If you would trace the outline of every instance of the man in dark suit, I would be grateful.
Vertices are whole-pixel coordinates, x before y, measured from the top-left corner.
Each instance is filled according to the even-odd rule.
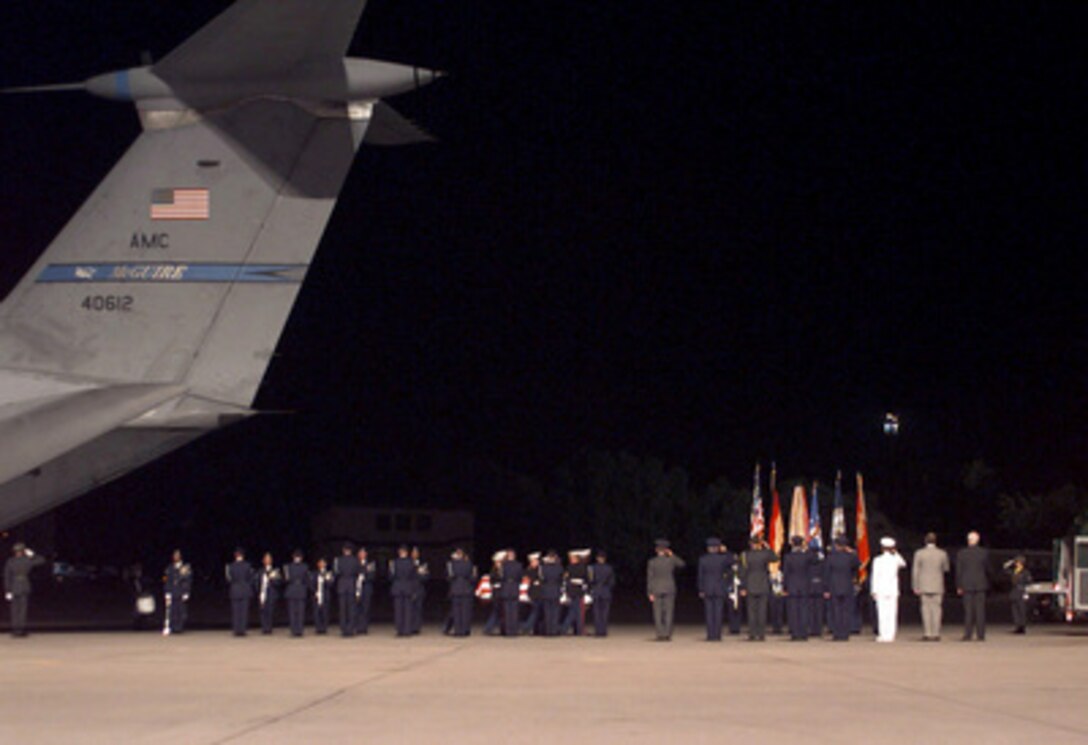
[[[498,598],[502,605],[502,632],[504,636],[516,637],[519,633],[519,607],[520,587],[524,572],[523,565],[517,559],[515,549],[509,548],[506,552],[506,558],[500,565],[500,571],[502,578],[502,586],[499,591]]]
[[[834,641],[845,641],[849,639],[851,623],[851,610],[854,599],[854,583],[860,563],[856,554],[849,546],[845,537],[840,535],[833,540],[834,549],[823,562],[825,598],[830,601],[829,623]]]
[[[20,542],[13,545],[13,555],[6,560],[4,571],[5,598],[10,604],[11,632],[14,637],[27,637],[26,629],[29,598],[32,589],[29,574],[32,569],[45,563],[45,559],[37,555]]]
[[[226,580],[229,587],[229,595],[231,606],[232,630],[234,636],[245,636],[248,623],[249,604],[253,596],[255,575],[252,567],[245,559],[245,551],[241,548],[236,548],[232,562],[226,566],[225,571]]]
[[[476,569],[461,548],[457,548],[451,555],[446,567],[447,578],[449,583],[449,596],[451,604],[451,632],[453,636],[462,637],[468,636],[471,632],[472,604],[476,581]]]
[[[293,637],[302,637],[304,628],[306,601],[308,592],[309,574],[309,567],[303,560],[303,553],[299,548],[292,552],[292,561],[283,567],[283,574],[285,585],[284,595],[287,604],[290,632]]]
[[[593,609],[595,633],[597,637],[607,636],[613,589],[615,581],[613,569],[607,562],[607,553],[603,550],[598,550],[596,557],[596,563],[588,567],[590,596],[593,602]]]
[[[342,636],[347,638],[355,635],[355,594],[358,577],[361,569],[358,559],[354,553],[354,546],[350,543],[346,543],[342,548],[342,554],[335,559],[333,570],[336,580],[336,589],[339,605],[339,622]]]
[[[706,552],[699,560],[697,570],[697,587],[699,595],[704,603],[706,634],[707,641],[720,641],[722,634],[724,601],[729,589],[726,583],[726,575],[733,573],[727,568],[726,557],[721,553],[722,543],[719,538],[712,537],[706,540]]]
[[[418,578],[418,571],[416,562],[411,558],[408,546],[402,544],[397,551],[397,557],[389,562],[389,575],[391,582],[391,594],[394,606],[394,619],[397,637],[410,636],[413,632],[412,600],[417,590]]]
[[[743,591],[747,604],[749,628],[749,641],[764,641],[767,613],[767,603],[771,588],[769,570],[770,564],[779,560],[777,554],[769,548],[761,537],[751,539],[749,550],[742,555],[741,564]]]
[[[647,595],[653,606],[653,614],[657,641],[670,641],[673,631],[675,602],[677,591],[675,572],[686,567],[686,563],[672,552],[669,541],[659,538],[655,543],[655,556],[647,563]]]
[[[965,617],[964,641],[970,641],[973,633],[978,641],[985,641],[985,610],[986,594],[990,584],[989,577],[990,573],[988,551],[979,545],[980,534],[972,530],[967,537],[967,547],[958,551],[956,563],[956,573],[957,593],[963,597]]]
[[[791,550],[783,557],[782,564],[784,579],[784,594],[786,598],[788,621],[791,641],[804,641],[808,639],[809,627],[808,612],[809,608],[808,596],[809,592],[811,568],[815,562],[815,553],[807,550],[802,536],[795,535],[790,538]]]

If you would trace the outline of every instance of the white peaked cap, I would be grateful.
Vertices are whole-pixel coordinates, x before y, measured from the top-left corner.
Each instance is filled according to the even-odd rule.
[[[492,556],[492,561],[495,562],[503,561],[505,558],[507,553],[505,549],[504,550],[496,551]]]
[[[892,538],[886,536],[881,538],[880,542],[881,548],[894,548],[896,545],[896,541]]]
[[[543,554],[540,552],[528,553],[527,557],[530,561],[535,560],[539,560]]]

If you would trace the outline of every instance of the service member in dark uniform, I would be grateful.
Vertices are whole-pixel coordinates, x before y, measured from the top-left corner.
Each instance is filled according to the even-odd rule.
[[[359,564],[359,573],[356,578],[355,603],[354,609],[355,617],[354,629],[356,634],[367,635],[371,618],[374,590],[377,577],[377,570],[376,563],[368,559],[368,553],[366,547],[360,547],[356,554]]]
[[[791,641],[807,641],[809,628],[808,619],[809,569],[814,562],[814,554],[806,549],[803,536],[795,535],[790,538],[791,550],[782,559],[784,582],[784,594],[786,598],[788,622]]]
[[[461,548],[455,548],[446,566],[446,573],[449,584],[449,597],[451,604],[451,617],[452,621],[451,634],[458,637],[470,636],[474,593],[477,575],[477,570]]]
[[[183,633],[187,617],[187,608],[192,586],[192,571],[191,566],[183,561],[181,550],[175,550],[172,555],[170,564],[165,568],[163,577],[165,612],[166,617],[163,630],[163,635],[178,634]]]
[[[408,636],[413,633],[412,602],[418,580],[417,563],[411,558],[408,546],[400,545],[397,551],[397,557],[389,561],[389,575],[391,582],[391,594],[394,606],[394,619],[397,637]]]
[[[958,551],[956,563],[956,575],[957,591],[963,598],[965,617],[965,629],[962,641],[970,641],[973,633],[979,641],[985,641],[985,627],[986,623],[985,612],[986,595],[990,585],[989,578],[990,573],[988,551],[979,545],[980,535],[972,530],[967,537],[967,547]]]
[[[234,552],[234,560],[225,567],[225,574],[229,589],[229,595],[231,606],[232,631],[235,636],[245,636],[248,623],[249,606],[253,597],[255,576],[253,568],[245,559],[245,551],[241,548],[236,548]]]
[[[275,565],[271,553],[266,552],[262,558],[262,565],[258,572],[256,583],[257,587],[262,634],[267,635],[273,634],[276,605],[279,599],[283,580],[282,572]]]
[[[587,562],[591,552],[587,549],[576,549],[568,552],[568,566],[564,576],[563,588],[560,601],[561,605],[565,596],[566,604],[566,610],[559,631],[560,635],[571,633],[576,636],[582,636],[585,632],[585,616],[589,578]]]
[[[287,605],[290,632],[292,637],[302,637],[304,632],[306,603],[310,576],[309,566],[303,561],[303,552],[299,549],[295,549],[292,554],[292,561],[284,565],[282,573],[285,585],[284,594]]]
[[[490,609],[483,631],[484,635],[495,635],[501,630],[502,608],[500,593],[503,582],[501,574],[501,565],[506,556],[506,550],[499,550],[492,555],[492,565],[490,570],[481,581],[481,592],[480,597],[482,602],[490,602]]]
[[[540,569],[541,585],[540,595],[544,622],[544,635],[550,637],[558,636],[560,632],[560,603],[564,574],[564,569],[557,553],[554,549],[549,549],[544,556]]]
[[[739,635],[742,624],[741,582],[738,570],[738,558],[734,553],[728,550],[727,546],[723,543],[721,550],[726,567],[726,573],[725,578],[727,593],[725,600],[726,616],[730,635]]]
[[[309,575],[309,589],[313,604],[313,616],[315,632],[320,635],[326,634],[329,621],[329,615],[335,583],[335,575],[328,568],[326,559],[322,557],[316,561],[315,569]]]
[[[677,591],[675,572],[684,568],[687,564],[681,559],[673,554],[668,540],[658,538],[655,542],[655,555],[647,562],[647,595],[653,607],[653,615],[657,641],[670,641],[673,631],[675,602]]]
[[[1028,595],[1026,590],[1032,581],[1032,577],[1026,566],[1026,558],[1021,554],[1005,564],[1004,568],[1009,573],[1011,585],[1009,595],[1014,629],[1013,633],[1020,634],[1025,634],[1028,619],[1027,606]]]
[[[510,547],[506,552],[506,557],[502,562],[499,569],[502,579],[502,586],[496,594],[497,599],[501,602],[502,630],[504,636],[518,636],[519,630],[519,601],[521,580],[524,572],[522,564],[516,558],[516,552]]]
[[[353,637],[355,632],[355,593],[358,576],[361,570],[360,564],[354,552],[354,546],[350,543],[345,543],[341,555],[335,559],[333,570],[336,577],[336,590],[338,598],[339,623],[342,637]]]
[[[603,550],[598,550],[596,556],[596,563],[588,567],[589,590],[593,603],[594,628],[596,637],[603,637],[607,636],[615,577],[613,569],[607,562],[607,553]]]
[[[707,641],[720,641],[722,637],[724,602],[730,588],[726,585],[726,576],[728,572],[725,556],[721,553],[722,543],[716,536],[706,539],[706,553],[700,557],[697,568],[697,586],[699,597],[703,600]]]
[[[827,600],[825,599],[824,580],[824,556],[822,550],[809,547],[808,552],[812,557],[808,572],[808,582],[806,603],[807,607],[806,612],[808,623],[808,635],[818,638],[822,636],[825,621]]]
[[[833,641],[848,641],[851,632],[852,610],[854,602],[854,585],[860,564],[857,555],[849,546],[844,536],[837,536],[833,541],[834,549],[823,562],[825,597],[830,603],[829,623]]]
[[[528,564],[525,568],[522,583],[528,585],[527,593],[529,601],[530,611],[526,619],[520,624],[520,633],[524,635],[535,635],[539,633],[542,616],[542,608],[540,595],[541,585],[540,573],[542,552],[532,552],[527,555]]]
[[[416,566],[416,577],[412,592],[412,600],[410,608],[411,618],[410,623],[411,633],[415,635],[420,634],[423,621],[423,613],[426,596],[426,584],[430,577],[430,571],[429,564],[422,559],[421,551],[418,546],[413,546],[410,555]]]
[[[13,555],[6,560],[4,571],[5,598],[10,604],[11,635],[15,637],[26,637],[29,600],[32,588],[29,576],[32,569],[45,563],[45,559],[36,555],[20,541],[13,546]]]
[[[762,538],[757,537],[750,540],[750,549],[742,555],[741,565],[743,589],[748,611],[749,641],[765,641],[768,597],[771,590],[769,567],[771,563],[779,561],[777,554],[769,548]]]

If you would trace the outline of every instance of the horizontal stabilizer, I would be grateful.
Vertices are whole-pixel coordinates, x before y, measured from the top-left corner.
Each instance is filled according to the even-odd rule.
[[[367,144],[379,146],[394,146],[430,142],[435,142],[434,137],[414,123],[403,116],[389,105],[379,101],[374,105],[369,127],[364,140]]]
[[[13,416],[0,409],[0,484],[22,475],[59,456],[122,425],[131,420],[183,394],[185,387],[169,384],[125,384],[109,386],[44,398],[35,406],[21,405]]]

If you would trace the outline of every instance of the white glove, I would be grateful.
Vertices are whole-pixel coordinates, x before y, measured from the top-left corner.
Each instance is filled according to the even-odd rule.
[[[9,602],[13,600],[13,594],[11,593],[6,593],[5,596],[5,600],[9,601]]]
[[[184,602],[188,602],[189,600],[189,595],[186,594],[182,596],[183,603]]]
[[[34,552],[29,548],[25,548],[24,552],[27,558],[28,557],[29,558],[34,556]]]

